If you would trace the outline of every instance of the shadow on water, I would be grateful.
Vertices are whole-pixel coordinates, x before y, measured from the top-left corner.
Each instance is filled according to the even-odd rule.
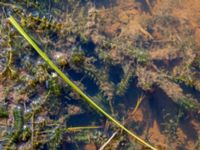
[[[142,11],[149,12],[150,11],[150,7],[149,9],[147,2],[146,4],[146,0],[137,0],[135,1],[141,4],[141,7]]]
[[[137,87],[138,80],[135,76],[135,78],[133,78],[130,82],[128,89],[127,88],[126,92],[124,96],[118,96],[114,101],[114,109],[115,109],[117,114],[119,115],[118,117],[120,118],[124,116],[127,116],[128,110],[133,110],[136,104],[139,97],[143,95],[144,95],[144,93],[142,89]]]
[[[124,74],[123,70],[121,65],[114,65],[110,67],[109,72],[109,81],[111,81],[115,84],[118,84],[121,80]]]
[[[156,119],[159,124],[158,124],[161,131],[165,131],[164,126],[162,126],[162,123],[166,123],[170,121],[172,119],[176,119],[177,116],[180,110],[179,106],[170,98],[169,98],[163,90],[156,86],[154,88],[154,92],[152,93],[150,98],[149,103],[152,113],[153,120]],[[191,122],[190,118],[185,117],[181,117],[179,121],[180,121],[179,123],[180,127],[185,134],[187,135],[187,139],[192,140],[197,140],[198,137],[197,132]]]
[[[180,85],[184,93],[192,95],[192,96],[198,100],[199,103],[200,101],[200,91],[196,90],[194,87],[190,87],[182,83],[178,84]]]
[[[165,62],[167,61],[159,60],[155,60],[153,61],[154,63],[159,69],[163,69],[164,68],[169,71],[172,71],[174,68],[175,67],[182,62],[182,58],[177,58],[172,60]]]
[[[74,143],[64,142],[58,147],[58,150],[77,150],[77,144]],[[47,143],[46,145],[45,145],[42,147],[40,147],[40,150],[49,150]]]
[[[67,70],[67,72],[71,79],[75,81],[79,81],[83,78],[84,74],[82,73],[76,72],[75,70],[71,69],[69,70]]]
[[[93,96],[95,95],[99,92],[99,88],[93,80],[89,78],[84,78],[82,82],[84,84],[86,88],[86,90],[85,90],[88,95]]]
[[[102,125],[102,123],[100,123],[104,120],[102,120],[104,117],[103,118],[99,116],[96,112],[97,111],[93,112],[89,111],[91,112],[79,114],[71,116],[67,122],[67,125],[71,127],[72,126],[89,126],[94,125],[95,122],[95,125]]]
[[[191,123],[191,119],[189,118],[185,119],[182,119],[180,122],[180,127],[187,136],[188,141],[189,140],[193,140],[194,141],[198,139],[198,133],[195,129],[194,125]]]
[[[153,117],[160,123],[163,123],[170,119],[174,117],[174,114],[178,114],[178,108],[177,104],[173,102],[171,98],[167,96],[165,92],[161,89],[159,87],[155,86],[154,88],[154,92],[151,95],[149,102],[150,108],[151,108]],[[162,129],[162,126],[159,128]]]
[[[87,57],[94,56],[96,56],[95,51],[95,49],[96,45],[91,41],[86,42],[88,43],[81,43],[81,46],[83,50]]]
[[[69,143],[65,142],[61,145],[60,150],[77,150],[77,147],[75,143]]]

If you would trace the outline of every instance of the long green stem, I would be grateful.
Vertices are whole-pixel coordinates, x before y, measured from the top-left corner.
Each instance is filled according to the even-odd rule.
[[[98,129],[103,127],[99,126],[80,126],[78,127],[72,127],[66,128],[66,131],[69,131],[67,132],[72,131],[76,131],[82,130],[86,129],[84,130],[91,129]]]
[[[152,150],[158,150],[152,146],[133,133],[116,120],[106,112],[100,107],[91,99],[82,91],[59,69],[49,58],[37,45],[23,29],[11,15],[9,18],[9,19],[13,26],[18,30],[20,34],[24,36],[24,37],[33,47],[44,60],[56,71],[65,82],[71,86],[71,88],[72,88],[84,98],[92,107],[96,109],[119,127],[122,129],[143,145],[151,149]]]

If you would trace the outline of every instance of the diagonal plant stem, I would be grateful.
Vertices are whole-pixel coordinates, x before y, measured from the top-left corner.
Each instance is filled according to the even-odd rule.
[[[114,132],[110,138],[101,146],[99,150],[104,150],[107,145],[111,142],[113,138],[117,135],[118,131],[117,131],[115,132]]]
[[[31,38],[23,29],[11,15],[9,18],[9,19],[11,23],[19,32],[32,46],[38,53],[58,74],[68,85],[70,85],[73,90],[74,90],[84,98],[86,102],[88,102],[90,105],[101,113],[123,130],[130,135],[135,139],[141,144],[148,148],[149,148],[152,150],[158,150],[146,142],[129,130],[125,127],[119,122],[111,116],[100,107],[91,99],[77,86],[57,67],[49,58],[37,45]]]

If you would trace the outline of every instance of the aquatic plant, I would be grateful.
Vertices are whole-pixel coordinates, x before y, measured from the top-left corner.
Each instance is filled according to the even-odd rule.
[[[200,70],[200,56],[197,55],[193,61],[191,65],[191,67],[196,68],[194,69]]]
[[[79,67],[83,65],[84,64],[85,58],[84,53],[73,53],[70,59],[71,63],[75,65],[75,66],[79,66]]]
[[[136,104],[134,109],[132,113],[134,116],[135,113],[138,109],[144,98],[144,95],[143,95],[139,97]]]
[[[167,113],[164,117],[165,121],[166,122],[161,124],[164,126],[164,132],[170,136],[171,137],[170,140],[173,140],[177,138],[177,131],[180,121],[180,120],[184,115],[184,113],[181,109],[179,110],[177,115],[171,118],[167,118],[169,117]]]
[[[8,51],[7,58],[7,64],[5,68],[0,74],[0,80],[2,80],[6,78],[8,78],[15,79],[17,75],[16,69],[15,71],[13,68],[11,68],[13,61],[13,52],[12,51]]]
[[[178,103],[182,109],[187,111],[192,112],[198,111],[200,107],[199,103],[198,103],[192,99],[191,98],[183,97],[179,99],[178,102]]]
[[[55,150],[57,150],[59,145],[61,142],[63,135],[64,132],[63,131],[61,127],[60,129],[59,125],[57,128],[53,130],[53,134],[50,139],[49,143],[50,147],[50,149]]]
[[[117,86],[116,94],[121,96],[124,95],[127,90],[129,85],[131,81],[135,75],[135,72],[133,68],[131,67],[129,67],[129,68],[120,82]]]
[[[0,118],[7,118],[8,116],[8,112],[6,108],[6,105],[4,105],[0,104]]]
[[[23,112],[21,107],[19,106],[18,106],[14,109],[13,113],[14,119],[14,128],[16,131],[17,132],[21,132],[23,128],[24,121],[23,116]]]
[[[184,76],[172,77],[172,81],[173,80],[178,83],[181,84],[185,84],[186,86],[194,88],[195,84],[195,82],[193,78],[191,77],[193,76],[187,75],[189,76]]]
[[[4,150],[8,150],[12,149],[12,146],[14,143],[15,142],[19,139],[19,137],[22,132],[24,123],[23,112],[21,107],[19,106],[17,106],[13,111],[14,122],[13,127],[14,125],[14,130],[11,134],[10,136],[9,134],[9,138],[4,147]]]
[[[44,51],[81,90],[87,92],[95,102],[113,115],[119,115],[121,110],[115,110],[118,106],[129,109],[134,113],[140,105],[150,106],[145,108],[148,112],[142,120],[140,124],[136,121],[132,125],[130,120],[137,120],[137,115],[135,118],[131,116],[125,124],[137,132],[144,131],[141,126],[146,125],[151,128],[155,126],[151,122],[150,118],[146,120],[146,115],[150,114],[160,114],[160,107],[165,107],[159,102],[157,109],[152,109],[151,104],[152,101],[141,103],[142,99],[138,99],[134,110],[118,99],[127,96],[133,96],[132,88],[143,88],[147,101],[152,98],[158,99],[162,93],[171,99],[164,100],[168,105],[168,100],[172,101],[173,105],[182,110],[186,116],[194,117],[198,117],[198,109],[192,105],[198,105],[199,76],[198,55],[195,46],[194,33],[197,29],[191,29],[190,20],[184,21],[180,18],[169,13],[170,10],[164,4],[169,2],[159,3],[159,11],[151,12],[156,14],[145,13],[141,13],[144,4],[138,5],[134,0],[123,4],[121,1],[108,7],[98,7],[104,1],[84,1],[69,0],[65,1],[49,1],[39,2],[27,1],[0,3],[1,9],[2,24],[0,26],[0,30],[2,37],[0,41],[1,52],[0,59],[0,67],[2,74],[9,61],[9,51],[12,51],[12,61],[10,68],[19,74],[13,79],[9,69],[2,79],[0,91],[3,95],[1,100],[6,102],[4,109],[11,109],[7,113],[7,117],[1,118],[3,126],[8,117],[8,129],[3,127],[2,136],[2,141],[6,140],[5,132],[11,135],[15,128],[11,125],[12,113],[13,105],[19,105],[23,106],[24,112],[24,128],[12,147],[22,149],[23,147],[39,149],[46,145],[49,149],[51,142],[53,147],[60,146],[65,142],[62,140],[49,141],[57,127],[65,128],[59,124],[66,124],[66,122],[74,123],[74,118],[81,113],[94,112],[91,108],[86,106],[81,100],[81,96],[62,81],[59,76],[53,77],[53,69],[34,52],[28,42],[27,43],[23,37],[19,36],[17,30],[14,30],[7,20],[7,16],[11,14],[15,16],[26,31],[30,33],[33,39]],[[91,142],[98,147],[104,143],[108,137],[110,132],[115,132],[116,128],[109,121],[109,125],[105,125],[103,135],[100,130],[95,132],[83,131],[74,134],[63,129],[62,131],[68,141],[73,144],[76,139],[77,146]],[[119,134],[120,138],[112,139],[116,142],[110,142],[108,146],[120,149],[127,148],[127,143],[133,143],[133,149],[141,149],[138,143],[129,141],[129,137]],[[176,119],[177,115],[169,121],[167,117],[165,128],[170,130],[165,138],[170,138],[179,126]],[[154,137],[149,135],[147,141],[157,146],[157,141],[153,141]],[[181,99],[186,97],[190,102],[194,100],[194,104],[186,104]],[[158,1],[152,2],[150,1],[148,5],[153,7],[157,5]],[[94,115],[100,118],[99,122],[104,123],[104,117]],[[159,127],[161,123],[159,117],[155,117]],[[63,114],[67,114],[68,118],[63,122]],[[127,111],[123,110],[124,114],[123,117],[126,118]],[[2,86],[8,89],[1,92]],[[88,122],[95,118],[92,117],[86,121]],[[76,107],[72,111],[70,107]],[[139,113],[145,114],[145,110]],[[143,137],[146,132],[142,132]],[[159,87],[160,93],[156,87]],[[187,93],[191,93],[188,97]],[[176,142],[172,141],[172,145]],[[47,98],[43,95],[48,95]],[[115,69],[111,68],[117,66]],[[77,104],[79,108],[76,109]]]
[[[40,83],[44,83],[48,78],[48,73],[45,67],[41,66],[38,66],[38,67],[34,69],[36,81]]]
[[[129,130],[126,128],[112,117],[107,113],[100,107],[95,103],[84,93],[64,74],[47,56],[36,44],[25,32],[15,20],[12,16],[9,19],[11,22],[16,28],[25,38],[35,49],[44,60],[59,74],[66,83],[67,83],[78,93],[93,107],[103,114],[104,115],[119,127],[125,131],[135,139],[137,140],[144,145],[153,150],[157,149],[153,147],[144,141],[134,134]]]
[[[91,64],[87,65],[84,65],[84,66],[83,70],[85,74],[89,77],[98,85],[100,85],[100,81],[101,82],[104,80],[100,80],[99,76],[100,78],[100,72],[93,66],[95,65],[89,65]]]
[[[23,128],[23,130],[21,134],[21,140],[24,141],[28,141],[30,139],[32,132],[30,128],[28,126],[24,125]]]
[[[52,73],[52,74],[49,81],[48,80],[48,85],[50,92],[53,92],[51,93],[57,95],[55,96],[60,96],[61,94],[61,89],[59,85],[58,84],[58,75],[56,73]]]

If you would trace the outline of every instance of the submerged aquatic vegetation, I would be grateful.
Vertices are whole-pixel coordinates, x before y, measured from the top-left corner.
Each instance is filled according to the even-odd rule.
[[[164,127],[164,132],[169,136],[171,137],[170,140],[171,141],[177,138],[177,130],[180,123],[181,118],[185,115],[184,114],[182,110],[180,109],[178,112],[178,114],[172,118],[168,119],[168,114],[165,114],[167,115],[163,117],[166,119],[166,122],[162,124]]]
[[[116,94],[121,96],[124,95],[124,94],[127,90],[130,83],[132,79],[135,75],[135,72],[132,67],[129,67],[127,72],[124,76],[120,82],[117,86]]]
[[[200,70],[200,56],[197,55],[191,65],[191,67],[193,67],[198,70]]]
[[[14,128],[16,131],[17,132],[21,132],[23,128],[24,120],[23,115],[23,111],[21,107],[19,106],[17,106],[14,110],[13,114],[14,118]]]
[[[4,70],[1,72],[0,76],[0,80],[7,78],[15,79],[17,75],[17,74],[16,70],[15,70],[11,68],[12,64],[13,56],[13,52],[12,51],[8,51],[7,60],[8,61],[6,66]]]
[[[199,102],[197,102],[192,99],[185,97],[181,98],[178,100],[178,102],[179,104],[182,109],[190,112],[195,112],[199,110],[200,106],[198,103]]]
[[[138,109],[144,98],[144,95],[143,95],[139,97],[137,101],[136,105],[132,113],[134,116],[135,113]]]
[[[7,142],[4,147],[4,150],[8,150],[12,149],[12,145],[14,145],[14,141],[15,142],[19,139],[20,135],[22,132],[24,123],[23,112],[21,107],[19,106],[18,106],[13,110],[14,124],[14,130],[11,134]]]
[[[7,118],[8,116],[8,112],[5,105],[0,104],[0,118]]]
[[[55,150],[57,149],[62,139],[63,135],[61,134],[65,133],[61,130],[63,129],[58,126],[57,128],[53,130],[53,135],[52,135],[49,143],[50,145],[50,149]]]
[[[95,111],[83,103],[79,94],[62,81],[59,75],[54,76],[54,70],[43,61],[26,40],[15,30],[6,18],[12,14],[20,23],[24,30],[30,34],[32,39],[67,76],[99,106],[116,117],[133,131],[145,137],[147,141],[159,149],[161,145],[170,145],[173,149],[193,147],[198,138],[193,132],[199,132],[199,91],[200,87],[198,58],[199,32],[197,25],[198,16],[191,18],[189,14],[199,14],[194,12],[197,8],[193,9],[185,16],[187,6],[194,6],[197,1],[189,1],[182,3],[177,3],[172,0],[166,1],[123,1],[119,0],[99,1],[88,0],[81,1],[77,0],[57,1],[24,1],[16,2],[12,0],[0,3],[0,15],[2,22],[0,26],[1,37],[0,42],[0,68],[2,75],[0,87],[0,102],[2,106],[2,117],[0,117],[1,130],[0,139],[4,145],[14,132],[14,121],[12,117],[15,106],[21,106],[24,112],[23,130],[12,144],[11,149],[40,149],[47,148],[62,149],[69,144],[76,149],[87,149],[93,146],[97,149],[116,131],[116,127],[110,122],[105,120],[105,116],[95,114]],[[105,149],[142,149],[139,144],[117,130],[118,135],[112,139]],[[88,130],[70,129],[74,126],[85,126],[86,124],[94,126],[99,123],[102,129]],[[180,119],[177,114],[179,108],[185,113]],[[136,97],[144,93],[145,99]],[[187,138],[182,137],[182,131]],[[189,127],[192,132],[187,132]],[[186,10],[180,12],[180,8]],[[165,114],[161,110],[166,110]],[[184,120],[189,118],[189,122]],[[168,113],[169,118],[165,117]],[[163,121],[167,124],[162,125]],[[169,140],[174,138],[178,140]]]
[[[61,89],[59,85],[58,84],[58,75],[56,73],[52,73],[52,74],[49,81],[48,80],[48,84],[50,92],[53,92],[51,93],[57,95],[55,96],[60,96],[61,94]]]
[[[82,65],[83,65],[85,58],[83,53],[73,53],[70,60],[72,63],[73,64],[76,66],[80,66],[79,67]]]
[[[93,107],[99,111],[114,123],[119,127],[125,131],[134,138],[142,144],[153,150],[157,149],[153,147],[141,139],[136,135],[126,128],[112,117],[107,113],[100,107],[94,102],[84,93],[64,74],[48,57],[35,43],[25,32],[15,20],[12,16],[9,18],[11,22],[16,28],[26,39],[35,49],[46,62],[61,76],[63,80],[67,83],[78,93]]]

